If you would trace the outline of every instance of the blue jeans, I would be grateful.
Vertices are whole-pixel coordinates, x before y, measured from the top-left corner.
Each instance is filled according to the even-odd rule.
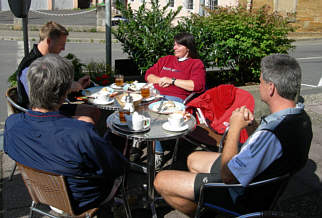
[[[172,101],[176,101],[182,103],[183,103],[183,99],[182,99],[178,97],[165,95],[166,96],[164,96],[166,100]],[[163,153],[163,149],[160,141],[156,141],[155,146],[155,152],[162,153]]]

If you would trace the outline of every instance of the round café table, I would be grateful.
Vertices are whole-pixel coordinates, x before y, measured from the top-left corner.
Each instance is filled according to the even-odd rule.
[[[155,208],[155,196],[153,183],[155,176],[155,170],[154,149],[156,141],[161,141],[173,139],[176,139],[176,145],[178,142],[180,137],[186,135],[195,129],[196,125],[196,121],[195,117],[191,115],[189,119],[184,123],[188,125],[188,129],[181,131],[171,131],[165,130],[162,126],[167,120],[169,115],[157,113],[149,110],[148,105],[144,105],[135,110],[139,113],[151,119],[150,123],[150,127],[147,131],[141,132],[132,132],[124,131],[116,126],[115,123],[119,122],[119,118],[118,111],[116,111],[109,116],[106,121],[107,126],[111,132],[115,134],[126,138],[126,147],[129,140],[132,139],[140,141],[147,141],[147,173],[148,177],[147,192],[148,202],[149,202],[153,217],[156,218],[157,216]],[[173,152],[176,154],[176,151]]]

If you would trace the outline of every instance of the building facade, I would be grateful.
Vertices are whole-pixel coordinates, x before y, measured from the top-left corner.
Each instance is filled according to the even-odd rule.
[[[183,6],[182,10],[178,16],[178,19],[185,16],[190,16],[191,13],[202,15],[204,15],[203,6],[204,5],[209,8],[212,9],[218,6],[221,7],[236,7],[239,5],[246,7],[251,10],[260,8],[265,5],[269,6],[271,12],[277,12],[286,17],[289,17],[290,23],[291,21],[296,28],[297,26],[297,32],[322,32],[322,0],[159,0],[160,6],[164,6],[170,1],[170,8],[176,9],[179,6]],[[148,8],[150,0],[125,0],[125,4],[130,4],[132,9],[136,10],[145,1],[146,1]]]
[[[213,9],[218,6],[225,7],[230,6],[235,8],[238,4],[238,0],[159,0],[159,3],[161,7],[167,5],[165,4],[170,3],[170,5],[169,10],[173,9],[177,9],[180,5],[181,6],[183,7],[179,14],[178,13],[178,18],[188,16],[190,16],[190,13],[203,15],[204,14],[202,6],[205,6],[209,8]],[[126,0],[126,3],[130,5],[132,9],[137,10],[142,4],[145,1],[148,8],[150,5],[150,0],[130,0]]]

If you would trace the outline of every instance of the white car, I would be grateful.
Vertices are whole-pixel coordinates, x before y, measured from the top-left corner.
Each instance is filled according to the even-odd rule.
[[[112,26],[118,25],[120,21],[126,21],[128,20],[120,15],[115,15],[111,20]]]

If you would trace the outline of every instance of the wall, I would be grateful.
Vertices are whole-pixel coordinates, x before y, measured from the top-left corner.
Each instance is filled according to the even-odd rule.
[[[77,0],[76,1],[75,3],[75,0],[31,0],[31,3],[30,10],[43,10],[62,9],[70,9],[77,8]],[[9,3],[8,5],[8,0],[0,0],[0,11],[6,11],[10,10]]]
[[[322,32],[322,1],[320,0],[298,0],[296,10],[296,23],[300,27],[296,30],[299,32]]]
[[[8,0],[0,0],[0,11],[5,11],[10,10],[8,2]]]
[[[198,14],[199,14],[200,4],[200,0],[194,0],[194,5],[193,9],[187,9],[186,4],[187,0],[175,0],[174,2],[174,6],[173,8],[169,8],[169,10],[171,9],[173,10],[177,8],[179,6],[184,6],[178,15],[176,20],[174,21],[176,22],[181,18],[186,16],[190,16],[191,13]],[[218,0],[218,5],[223,7],[228,6],[234,7],[238,5],[238,0]],[[128,4],[130,4],[132,9],[137,10],[141,4],[142,4],[143,0],[128,0]],[[159,3],[162,6],[166,5],[168,1],[169,0],[160,0]],[[146,4],[148,8],[149,6],[149,0],[146,0],[147,4]],[[205,4],[207,1],[208,0],[205,0]]]
[[[259,8],[266,4],[270,6],[272,11],[278,11],[281,15],[289,17],[295,27],[297,27],[296,32],[322,32],[322,0],[253,0],[253,8]],[[246,0],[241,0],[244,1]]]
[[[198,0],[194,0],[195,3],[193,9],[191,10],[186,8],[185,4],[186,0],[175,0],[174,3],[174,7],[172,8],[170,7],[167,9],[172,10],[170,9],[174,10],[179,6],[183,6],[182,10],[181,11],[178,15],[178,19],[177,20],[181,18],[182,17],[191,15],[189,14],[192,13],[199,13],[199,7],[200,1]],[[128,0],[128,4],[130,4],[132,9],[134,10],[138,10],[143,1],[144,0]],[[168,1],[169,0],[160,0],[159,3],[162,6],[166,5]],[[146,4],[147,8],[150,8],[151,6],[150,1],[145,1],[147,2]]]
[[[74,1],[70,0],[52,0],[53,4],[53,8],[51,9],[73,9],[74,7]]]
[[[238,6],[238,0],[218,0],[218,5],[224,7],[234,7]]]

